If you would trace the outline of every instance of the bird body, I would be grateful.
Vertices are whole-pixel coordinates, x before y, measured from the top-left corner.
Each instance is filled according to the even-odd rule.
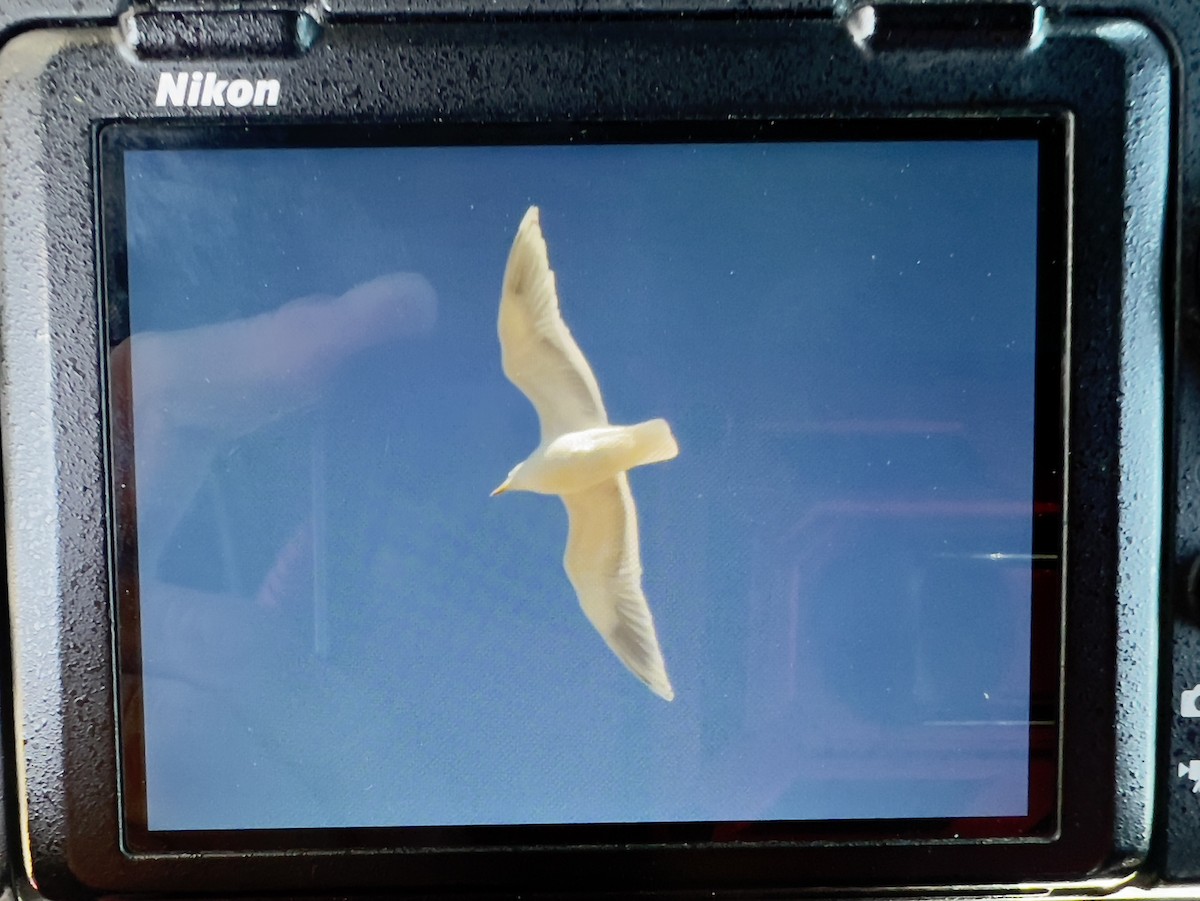
[[[566,433],[539,447],[528,458],[513,469],[505,483],[492,494],[498,494],[508,490],[524,490],[542,494],[565,495],[583,491],[638,466],[673,459],[678,453],[678,448],[668,423],[661,418],[630,426],[610,425]]]
[[[610,424],[594,374],[562,318],[537,207],[529,207],[518,229],[506,266],[498,324],[504,373],[535,405],[541,425],[541,442],[530,456],[513,468],[493,496],[514,489],[561,496],[568,513],[569,529],[563,564],[585,615],[622,662],[657,694],[668,701],[674,697],[648,604],[642,590],[637,515],[626,472],[634,467],[675,458],[679,449],[668,423],[660,418],[628,426]]]

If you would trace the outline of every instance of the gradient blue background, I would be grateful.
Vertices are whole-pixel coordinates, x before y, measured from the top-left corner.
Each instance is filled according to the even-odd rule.
[[[150,829],[1021,815],[1027,810],[1037,151],[1033,141],[126,152],[125,167],[138,486],[143,529],[166,530],[140,560],[148,808]],[[539,205],[566,320],[595,369],[613,421],[668,418],[682,447],[678,460],[634,471],[647,590],[678,699],[665,704],[626,672],[583,617],[561,566],[567,518],[556,498],[488,494],[538,441],[535,412],[501,372],[495,326],[502,270],[517,223],[530,203]],[[164,427],[154,413],[190,404],[139,381],[138,337],[242,320],[308,294],[338,295],[378,275],[420,272],[437,292],[437,322],[429,332],[368,347],[344,360],[300,405],[282,401],[246,434]],[[183,456],[202,479],[181,478]]]

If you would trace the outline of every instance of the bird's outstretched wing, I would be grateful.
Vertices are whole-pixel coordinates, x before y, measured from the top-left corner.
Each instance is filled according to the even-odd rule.
[[[608,420],[596,379],[588,363],[561,317],[554,274],[549,265],[547,247],[540,228],[538,207],[529,207],[519,227],[506,265],[498,322],[503,372],[529,398],[539,415],[543,444],[564,433],[605,425]]]
[[[585,614],[622,662],[657,694],[668,701],[675,697],[667,675],[652,616],[641,586],[642,569],[639,550],[637,515],[627,476],[623,473],[585,491],[562,496],[569,518],[569,532],[564,565]]]

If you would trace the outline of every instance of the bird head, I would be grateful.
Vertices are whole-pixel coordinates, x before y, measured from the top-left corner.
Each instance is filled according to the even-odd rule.
[[[505,493],[510,490],[519,489],[520,486],[517,484],[518,476],[521,466],[520,465],[512,469],[504,481],[495,489],[490,493],[492,497]]]

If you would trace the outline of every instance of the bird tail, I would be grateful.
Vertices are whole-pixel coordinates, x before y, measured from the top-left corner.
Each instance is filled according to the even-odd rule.
[[[643,465],[670,460],[676,457],[679,452],[678,445],[669,425],[666,420],[659,418],[640,423],[629,427],[634,440],[636,451],[637,465]]]

